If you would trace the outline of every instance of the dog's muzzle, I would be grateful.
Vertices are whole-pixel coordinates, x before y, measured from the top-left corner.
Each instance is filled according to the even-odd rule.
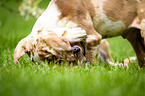
[[[73,53],[77,60],[83,61],[81,62],[83,63],[89,63],[89,61],[84,57],[81,47],[80,47],[76,45],[72,47],[72,49]]]

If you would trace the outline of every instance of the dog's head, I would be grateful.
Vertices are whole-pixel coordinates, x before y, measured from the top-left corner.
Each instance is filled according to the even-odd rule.
[[[30,56],[31,60],[34,61],[40,62],[45,60],[50,61],[54,59],[55,56],[55,59],[64,59],[69,61],[73,61],[77,59],[78,59],[75,55],[77,53],[81,54],[80,53],[81,50],[78,47],[74,46],[76,47],[71,47],[70,43],[69,42],[66,38],[62,36],[63,37],[60,37],[56,35],[51,35],[50,37],[50,33],[49,35],[38,36],[36,40],[35,40],[32,38],[28,38],[28,37],[23,39],[20,41],[15,49],[14,54],[14,61],[16,64],[18,60],[26,53]],[[75,51],[75,54],[74,53]]]
[[[37,43],[36,47],[37,45],[37,50],[36,50],[43,61],[45,59],[48,61],[54,59],[53,57],[55,57],[55,59],[64,59],[70,61],[74,61],[75,59],[72,48],[69,42],[66,38],[62,37],[55,36],[51,36],[51,37],[42,38],[41,36],[42,39],[38,39]]]

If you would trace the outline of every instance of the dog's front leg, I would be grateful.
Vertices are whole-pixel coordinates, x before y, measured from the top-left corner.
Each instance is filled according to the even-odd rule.
[[[100,38],[96,38],[96,37],[92,35],[88,35],[87,39],[86,40],[86,44],[85,53],[86,59],[90,61],[91,64],[97,63],[98,55],[99,55],[100,45]]]
[[[86,20],[82,20],[81,24],[80,22],[78,23],[77,24],[86,31],[87,36],[86,40],[85,49],[85,55],[86,59],[90,61],[91,64],[97,63],[98,56],[100,47],[100,44],[102,37],[94,28],[92,24],[88,23],[88,21]]]

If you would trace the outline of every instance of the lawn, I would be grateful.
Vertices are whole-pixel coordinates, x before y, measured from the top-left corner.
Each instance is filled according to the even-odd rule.
[[[68,64],[61,66],[54,64],[49,64],[45,63],[42,65],[36,64],[31,61],[27,55],[24,55],[22,59],[16,64],[14,63],[13,58],[13,53],[18,41],[25,37],[30,33],[33,26],[37,18],[31,17],[27,21],[22,17],[19,14],[10,12],[6,9],[0,6],[0,96],[145,96],[145,68],[140,69],[136,62],[130,63],[128,68],[121,67],[121,68],[117,67],[113,67],[106,64],[96,64],[93,66],[89,66],[88,70],[84,67],[80,65],[77,69],[73,66],[68,66]],[[135,54],[129,43],[125,40],[120,37],[115,38],[107,39],[110,45],[111,54],[114,60],[120,62],[126,58],[131,56],[135,56]],[[19,4],[13,1],[7,1],[7,5],[14,8],[17,8]],[[44,0],[40,5],[40,7],[46,8],[48,1]]]

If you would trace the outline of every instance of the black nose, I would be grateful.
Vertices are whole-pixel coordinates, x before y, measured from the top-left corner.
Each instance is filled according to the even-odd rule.
[[[79,52],[80,52],[80,47],[76,46],[74,46],[72,47],[73,53],[74,54],[75,54]]]

